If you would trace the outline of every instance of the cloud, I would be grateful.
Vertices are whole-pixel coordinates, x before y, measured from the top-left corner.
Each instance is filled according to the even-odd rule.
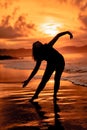
[[[85,11],[87,8],[87,3],[85,3],[81,8],[82,11]]]
[[[6,27],[0,26],[0,38],[13,38],[21,36],[20,34],[16,32],[14,28],[10,26]]]
[[[4,15],[3,13],[1,17],[0,15],[1,18],[0,19],[1,19],[0,24],[0,38],[7,38],[5,39],[10,38],[8,39],[13,38],[25,36],[28,36],[33,34],[33,31],[35,31],[35,24],[31,23],[32,22],[27,22],[26,17],[26,15],[22,14],[24,15],[20,15],[19,12],[20,8],[16,5],[13,3],[16,3],[20,0],[12,0],[14,1],[10,0],[1,0],[0,3],[0,7],[5,10],[6,13]],[[10,8],[12,8],[12,9],[9,13]],[[7,9],[7,13],[6,11]]]
[[[7,16],[2,18],[0,26],[0,38],[14,38],[15,37],[20,36],[16,31],[10,24],[11,16],[9,15]]]
[[[0,0],[0,8],[2,8],[6,9],[10,7],[10,6],[14,4],[14,2],[18,2],[20,0]]]
[[[15,7],[12,13],[13,18],[17,15],[17,11],[18,13],[20,9],[19,7]]]
[[[7,9],[11,4],[12,6],[13,1],[12,3],[12,0],[2,0],[4,1],[0,1],[0,7],[3,8]]]
[[[74,5],[78,7],[79,8],[81,9],[79,10],[85,11],[83,10],[87,9],[87,0],[56,0],[57,2],[66,3],[64,4],[71,3],[69,4]]]
[[[20,33],[25,36],[29,33],[32,31],[30,30],[34,30],[35,26],[36,25],[32,24],[26,23],[26,19],[24,15],[23,17],[22,15],[18,17],[17,21],[16,21],[14,26],[16,31]]]
[[[80,5],[83,0],[73,0],[73,3],[77,5]]]
[[[79,18],[80,22],[81,21],[83,26],[81,28],[82,30],[86,30],[87,32],[87,15],[81,15],[80,13]]]
[[[27,36],[32,33],[33,30],[35,30],[35,25],[31,23],[27,23],[26,20],[25,16],[22,15],[18,17],[13,26],[11,23],[12,18],[9,14],[8,16],[4,17],[1,22],[0,27],[0,38],[14,38],[18,37]]]
[[[87,0],[74,0],[71,2],[75,4],[73,5],[76,5],[80,10],[81,11],[85,11],[87,8]]]
[[[78,6],[79,10],[78,17],[79,22],[80,20],[81,25],[80,26],[80,30],[85,32],[86,30],[87,32],[87,12],[86,14],[87,10],[87,0],[78,0],[74,1],[76,6]]]
[[[1,22],[1,26],[5,27],[9,26],[11,18],[11,17],[12,16],[8,15],[7,16],[2,18]]]

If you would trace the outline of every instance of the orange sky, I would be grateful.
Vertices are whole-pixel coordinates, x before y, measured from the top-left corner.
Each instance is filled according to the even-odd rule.
[[[56,46],[60,46],[77,45],[82,45],[87,44],[87,0],[49,0],[51,1],[43,0],[0,0],[0,13],[1,11],[0,18],[0,47],[3,48],[19,48],[23,47],[28,48],[32,46],[32,42],[33,42],[36,40],[40,40],[45,43],[46,42],[47,42],[54,36],[59,32],[68,30],[72,32],[74,36],[74,40],[70,41],[68,36],[65,36],[59,40],[59,44],[54,45]]]

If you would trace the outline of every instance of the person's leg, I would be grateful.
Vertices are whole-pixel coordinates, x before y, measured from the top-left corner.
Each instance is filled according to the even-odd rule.
[[[59,58],[59,60],[60,62],[56,64],[56,70],[54,80],[55,80],[54,83],[54,100],[58,99],[57,98],[57,93],[60,86],[60,81],[62,73],[64,70],[65,65],[65,61],[62,55],[60,53]]]
[[[42,91],[45,86],[47,82],[50,78],[54,70],[54,66],[49,64],[48,63],[46,69],[42,78],[42,80],[39,85],[34,95],[30,101],[32,101],[37,98],[38,98],[39,93]]]
[[[60,81],[63,70],[63,67],[62,69],[60,68],[58,69],[57,67],[57,71],[56,69],[54,80],[55,80],[54,83],[54,100],[58,99],[57,98],[57,93],[59,89],[60,85]]]

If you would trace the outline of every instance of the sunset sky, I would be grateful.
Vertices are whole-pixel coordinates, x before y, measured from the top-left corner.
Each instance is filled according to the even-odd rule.
[[[37,40],[39,40],[43,42],[44,43],[48,42],[54,36],[59,32],[68,30],[72,32],[74,36],[74,39],[70,41],[69,37],[67,36],[63,36],[63,37],[59,39],[59,44],[54,45],[57,46],[67,46],[72,45],[79,46],[87,44],[87,0],[49,0],[51,1],[43,0],[0,0],[0,13],[1,11],[0,18],[0,48],[31,48],[33,42]]]

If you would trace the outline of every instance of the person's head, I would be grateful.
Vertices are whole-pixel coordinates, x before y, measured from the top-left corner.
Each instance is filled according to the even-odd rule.
[[[32,52],[32,54],[34,58],[34,60],[36,60],[40,59],[41,47],[42,49],[43,44],[41,42],[37,41],[33,43]]]

